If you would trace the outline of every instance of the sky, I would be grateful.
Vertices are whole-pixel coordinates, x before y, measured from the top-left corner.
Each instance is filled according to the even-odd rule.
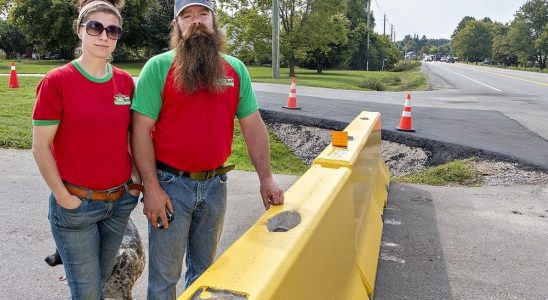
[[[528,1],[524,0],[411,0],[372,0],[371,5],[371,9],[374,13],[376,25],[375,32],[383,34],[383,14],[386,13],[386,34],[390,34],[390,24],[393,24],[397,41],[402,40],[405,35],[419,34],[419,38],[426,34],[427,39],[438,38],[444,38],[449,39],[454,30],[463,17],[467,16],[471,16],[477,19],[482,19],[487,16],[493,21],[504,23],[508,22],[514,19],[514,15],[519,8]]]

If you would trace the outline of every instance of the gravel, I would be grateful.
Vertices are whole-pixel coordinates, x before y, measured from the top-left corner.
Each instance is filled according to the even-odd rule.
[[[277,123],[267,123],[267,125],[277,137],[287,145],[293,152],[297,156],[306,164],[310,165],[315,157],[331,142],[331,130],[314,127],[293,124]],[[483,186],[495,186],[517,184],[539,184],[548,183],[548,173],[536,170],[531,170],[516,163],[483,159],[473,159],[472,166],[483,176]],[[412,172],[422,170],[428,168],[429,156],[429,152],[417,147],[410,147],[403,144],[382,140],[382,156],[392,175],[397,176],[406,175]]]

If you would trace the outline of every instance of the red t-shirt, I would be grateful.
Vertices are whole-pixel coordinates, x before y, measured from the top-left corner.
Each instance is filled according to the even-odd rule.
[[[130,125],[130,110],[131,100],[134,90],[134,83],[132,77],[126,72],[108,65],[108,75],[104,78],[95,78],[91,76],[74,61],[73,62],[52,70],[42,79],[37,88],[35,105],[33,113],[33,126],[58,125],[52,148],[53,153],[61,178],[66,181],[79,186],[97,190],[108,189],[125,183],[131,176],[132,163],[128,150],[128,133]]]
[[[148,116],[156,121],[152,134],[156,159],[178,169],[191,172],[211,170],[221,166],[231,154],[234,131],[234,117],[243,118],[257,111],[258,107],[247,70],[242,62],[233,57],[226,55],[222,55],[225,63],[225,79],[219,82],[226,88],[220,93],[214,93],[204,90],[200,90],[190,95],[175,88],[173,84],[173,68],[172,64],[175,54],[173,50],[151,58],[144,67],[140,75],[133,101],[132,109],[141,114]]]

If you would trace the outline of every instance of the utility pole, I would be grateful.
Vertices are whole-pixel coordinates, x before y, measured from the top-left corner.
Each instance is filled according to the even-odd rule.
[[[370,39],[370,8],[371,0],[368,0],[367,15],[367,41],[366,60],[366,70],[369,71],[369,63],[368,59],[369,57]]]
[[[272,34],[272,75],[273,79],[280,79],[280,71],[279,48],[279,9],[278,0],[272,0],[272,21],[273,25]]]
[[[394,31],[393,24],[391,24],[390,27],[391,27],[390,40],[391,41],[393,41],[393,37]]]
[[[383,36],[387,35],[386,34],[386,12],[384,15],[384,20],[383,24],[384,22],[383,29]]]

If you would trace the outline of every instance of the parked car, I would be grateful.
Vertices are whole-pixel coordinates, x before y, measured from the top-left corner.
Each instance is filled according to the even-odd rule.
[[[62,58],[60,53],[48,52],[44,57],[44,59],[54,60],[58,60]]]
[[[448,57],[446,62],[449,63],[454,63],[455,61],[454,57]]]

